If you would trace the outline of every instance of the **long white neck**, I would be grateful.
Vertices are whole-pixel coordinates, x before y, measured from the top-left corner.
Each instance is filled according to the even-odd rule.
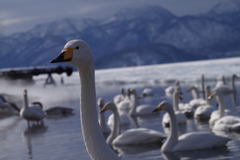
[[[103,112],[104,113],[100,113],[100,126],[102,130],[102,132],[106,132],[108,130],[105,118],[105,113]]]
[[[136,109],[138,105],[138,101],[136,93],[134,92],[132,95],[133,100],[132,98],[131,103],[131,110],[129,111],[130,115],[136,115],[137,114]]]
[[[27,94],[24,94],[24,108],[28,108],[28,99]]]
[[[166,110],[170,117],[170,137],[169,135],[166,141],[161,148],[161,151],[164,152],[169,152],[173,151],[174,148],[178,142],[178,128],[176,120],[176,117],[173,109],[171,108],[169,108]]]
[[[234,106],[236,106],[237,100],[236,96],[237,92],[235,85],[235,77],[233,74],[231,81],[232,89],[233,93],[232,94],[232,98]]]
[[[232,76],[231,81],[231,86],[233,91],[236,91],[235,82],[235,76]]]
[[[220,114],[219,118],[221,118],[225,116],[225,105],[224,101],[223,96],[220,92],[218,95],[217,93],[217,100],[219,104],[219,110],[218,108],[219,112],[219,116]]]
[[[211,87],[207,85],[205,88],[206,95],[205,99],[207,104],[210,105],[210,100],[207,98],[209,97],[211,92],[210,88]]]
[[[110,148],[106,143],[99,125],[98,120],[98,116],[96,106],[96,98],[95,85],[94,66],[92,61],[90,65],[89,63],[89,67],[78,67],[81,83],[80,109],[80,114],[82,130],[83,138],[88,152],[91,158],[91,159],[96,160],[113,159],[113,160],[117,159],[119,160],[119,159],[115,153]]]
[[[174,92],[173,97],[173,103],[174,109],[175,111],[179,111],[179,105],[178,107],[179,103],[179,97],[177,92]]]
[[[106,139],[107,144],[112,145],[112,141],[119,135],[120,131],[120,124],[119,120],[120,122],[119,114],[116,107],[110,109],[112,110],[114,117],[114,121],[113,130],[112,130],[110,135],[108,136],[107,141]]]
[[[204,76],[203,74],[201,80],[202,91],[202,95],[203,97],[201,98],[206,99],[205,90]]]
[[[200,97],[199,96],[199,92],[197,88],[195,87],[193,87],[192,90],[192,95],[194,99],[199,99]]]

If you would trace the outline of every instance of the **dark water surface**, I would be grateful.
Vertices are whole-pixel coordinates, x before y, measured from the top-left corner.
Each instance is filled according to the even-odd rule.
[[[38,92],[39,88],[29,87],[29,94],[34,93],[35,98],[42,101],[46,109],[50,106],[59,105],[74,108],[74,115],[59,117],[48,117],[43,121],[45,122],[44,126],[34,126],[30,128],[27,127],[27,122],[21,118],[16,116],[0,119],[0,160],[25,160],[29,159],[40,160],[78,160],[76,159],[86,160],[90,159],[84,145],[81,131],[79,111],[79,85],[66,85],[61,87],[61,89],[47,88],[43,88]],[[217,159],[240,160],[240,134],[236,133],[218,133],[233,138],[227,145],[227,148],[222,148],[211,150],[206,150],[187,152],[182,152],[171,154],[161,154],[160,149],[161,145],[135,146],[115,147],[116,152],[124,159],[139,160],[137,159],[152,160],[171,160],[182,159],[186,160],[195,159]],[[168,97],[166,96],[164,90],[168,85],[164,84],[125,84],[111,85],[97,84],[97,98],[101,97],[106,101],[112,101],[113,96],[119,93],[120,87],[129,88],[135,88],[139,94],[140,94],[143,89],[147,87],[154,89],[155,94],[153,97],[140,100],[140,104],[146,103],[156,105],[164,100],[173,101]],[[159,116],[151,116],[139,117],[133,120],[131,125],[122,127],[122,131],[130,128],[134,128],[137,126],[144,127],[167,133],[170,130],[162,128],[161,121],[164,112],[161,112]],[[199,123],[192,119],[188,119],[187,125],[179,127],[180,133],[185,133],[195,131],[209,131],[209,126],[207,122]],[[192,97],[190,93],[186,92],[187,88],[196,83],[190,84],[182,84],[183,94],[183,102],[187,103]],[[230,109],[235,111],[236,115],[240,115],[237,108],[233,108],[231,100],[228,96],[226,102]],[[23,88],[17,89],[17,95],[21,95],[20,90]],[[112,113],[108,110],[106,113],[106,117]],[[216,105],[214,99],[211,104]],[[65,92],[63,95],[56,92]],[[210,86],[214,86],[213,82]],[[240,86],[238,83],[236,87]],[[238,95],[238,101],[240,96]]]

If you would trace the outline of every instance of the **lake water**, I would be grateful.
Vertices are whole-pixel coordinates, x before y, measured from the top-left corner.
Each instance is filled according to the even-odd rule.
[[[29,159],[40,160],[75,160],[77,159],[86,160],[90,159],[82,139],[79,111],[79,83],[67,83],[64,85],[51,86],[43,87],[43,79],[38,79],[36,85],[27,86],[17,85],[19,86],[4,84],[1,85],[2,93],[6,93],[15,96],[15,101],[21,104],[23,89],[27,88],[30,99],[29,101],[41,101],[46,109],[52,106],[62,106],[74,108],[74,114],[66,117],[47,117],[44,121],[44,126],[33,126],[32,128],[28,128],[25,120],[17,116],[1,118],[0,123],[0,160],[25,160]],[[118,153],[123,159],[138,160],[170,160],[182,159],[186,160],[199,159],[218,159],[239,160],[240,158],[240,134],[236,133],[217,133],[233,138],[227,145],[227,148],[222,148],[211,150],[209,150],[182,152],[171,154],[161,154],[160,149],[161,145],[135,146],[130,146],[115,148]],[[145,83],[119,84],[103,84],[97,83],[97,98],[101,97],[106,101],[112,101],[113,96],[119,93],[120,87],[129,88],[135,88],[139,94],[140,94],[143,89],[147,87],[154,89],[155,95],[140,101],[141,104],[146,103],[156,105],[164,100],[173,101],[168,97],[166,96],[164,90],[169,84]],[[129,128],[134,128],[138,125],[140,127],[144,127],[167,133],[170,131],[162,127],[161,122],[162,116],[165,112],[161,112],[158,116],[139,117],[133,120],[131,125],[122,127],[122,131],[123,131]],[[180,127],[178,132],[183,133],[197,131],[209,131],[209,127],[208,123],[199,123],[192,119],[188,119],[187,124]],[[185,91],[189,88],[189,87],[199,83],[195,82],[190,83],[185,83],[181,84],[183,92],[183,102],[188,102],[192,97],[191,93]],[[226,102],[228,105],[229,109],[233,110],[236,115],[240,115],[238,111],[238,107],[233,107],[231,100],[228,96]],[[112,113],[108,110],[105,115],[108,116]],[[209,82],[209,85],[214,86],[215,82]],[[216,105],[216,103],[214,99],[211,104]],[[237,82],[237,86],[239,89],[240,85]],[[240,96],[238,95],[238,101]]]

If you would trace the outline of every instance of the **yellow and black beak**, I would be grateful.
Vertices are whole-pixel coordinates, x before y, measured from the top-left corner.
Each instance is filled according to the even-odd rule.
[[[156,112],[162,110],[162,105],[159,105],[156,109],[151,112]]]
[[[102,113],[107,110],[106,106],[105,106],[101,109],[100,113]]]
[[[72,60],[73,54],[74,49],[72,48],[66,48],[64,49],[63,49],[61,54],[57,57],[51,61],[49,62],[51,63],[66,62],[67,62]]]
[[[187,92],[190,92],[193,88],[194,87],[189,87],[191,88],[188,88]]]
[[[210,94],[208,98],[210,101],[214,96],[214,94]]]

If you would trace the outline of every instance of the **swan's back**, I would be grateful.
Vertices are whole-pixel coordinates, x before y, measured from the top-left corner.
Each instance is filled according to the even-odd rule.
[[[140,115],[143,114],[141,115],[151,114],[155,114],[159,112],[151,112],[157,107],[150,105],[146,104],[142,104],[142,105],[137,106],[136,112]]]
[[[194,150],[207,149],[214,148],[218,147],[225,146],[227,142],[231,140],[230,138],[226,137],[218,136],[210,133],[204,132],[190,132],[192,133],[187,133],[182,135],[179,137],[179,141],[175,146],[173,150],[174,151],[181,151]]]
[[[151,143],[162,143],[162,140],[166,138],[166,134],[165,136],[163,133],[153,130],[152,130],[145,128],[133,128],[135,129],[130,129],[126,131],[114,139],[113,144],[114,145],[135,145]]]

